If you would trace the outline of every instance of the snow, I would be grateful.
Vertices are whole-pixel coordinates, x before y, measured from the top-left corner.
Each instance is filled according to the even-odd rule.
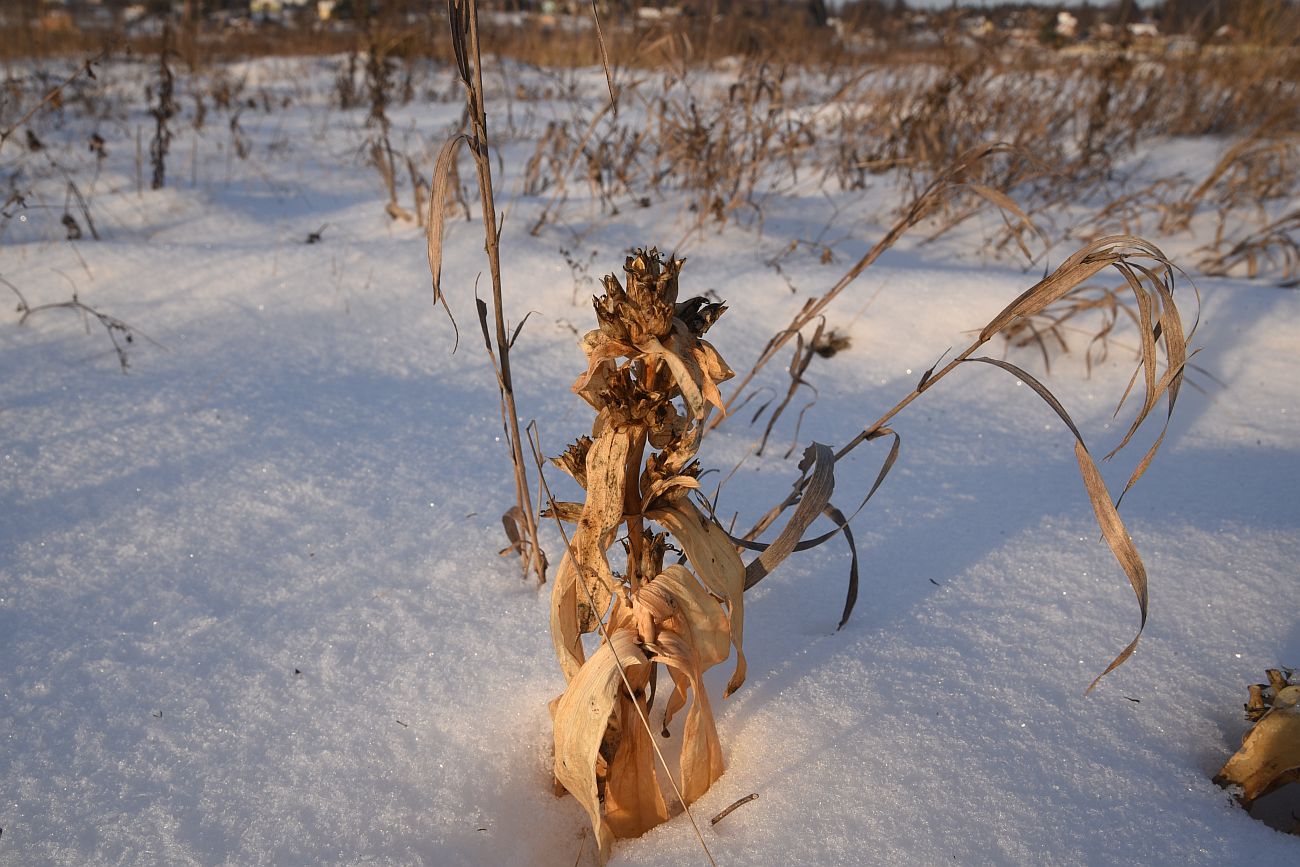
[[[293,94],[291,107],[241,116],[254,156],[234,158],[223,114],[176,137],[167,190],[135,192],[134,129],[148,121],[138,98],[107,129],[110,156],[89,197],[103,241],[64,242],[56,214],[38,210],[0,235],[0,271],[33,305],[79,299],[138,328],[124,376],[100,326],[62,309],[0,324],[0,864],[594,864],[583,811],[550,793],[548,703],[564,685],[547,636],[548,592],[520,580],[514,559],[502,558],[499,516],[514,500],[493,379],[479,345],[471,295],[488,293],[479,223],[451,222],[444,270],[461,342],[432,298],[421,231],[386,217],[378,177],[359,155],[364,112],[329,109],[330,65],[248,64],[256,83]],[[1134,596],[1096,533],[1065,430],[1029,390],[993,368],[960,370],[897,418],[903,456],[880,493],[854,522],[863,558],[863,591],[853,620],[836,633],[848,562],[839,540],[789,560],[747,599],[749,682],[732,699],[714,701],[729,771],[692,810],[718,864],[1286,864],[1300,859],[1300,842],[1253,821],[1210,781],[1242,733],[1245,687],[1275,665],[1300,665],[1296,599],[1300,296],[1256,281],[1199,278],[1202,312],[1199,390],[1186,389],[1163,453],[1123,509],[1151,577],[1151,620],[1137,654],[1086,697],[1083,690],[1137,629]],[[734,225],[693,235],[677,200],[569,222],[528,233],[545,200],[520,194],[520,170],[533,145],[509,138],[497,197],[507,215],[501,250],[511,322],[534,310],[513,354],[520,403],[550,455],[590,428],[590,412],[567,388],[584,364],[574,334],[591,326],[592,277],[617,268],[631,245],[686,243],[685,292],[717,291],[732,307],[709,337],[738,371],[808,298],[827,289],[884,230],[866,219],[880,200],[789,194],[772,200],[762,229]],[[921,372],[1035,280],[1033,275],[951,240],[890,251],[832,306],[828,324],[850,334],[852,347],[809,369],[818,393],[798,438],[840,445],[909,391]],[[718,507],[746,527],[786,492],[797,471],[785,453],[803,392],[761,456],[748,455],[761,432],[742,411],[705,439],[706,488],[743,458]],[[1118,348],[1088,377],[1076,356],[1058,358],[1048,378],[1098,451],[1117,439],[1110,413],[1132,363]],[[685,815],[615,849],[616,865],[705,863]],[[461,105],[417,102],[395,111],[403,148],[435,153]],[[834,263],[802,251],[782,265],[798,292],[763,262],[838,215]],[[865,493],[885,451],[878,445],[842,466],[835,501],[848,507]],[[558,247],[599,252],[586,283],[566,266]],[[1210,166],[1220,147],[1192,144],[1179,157]],[[43,135],[76,144],[83,130],[73,118]],[[713,827],[706,819],[750,792],[759,796]],[[138,69],[107,70],[126,91]],[[785,391],[776,364],[758,384]]]

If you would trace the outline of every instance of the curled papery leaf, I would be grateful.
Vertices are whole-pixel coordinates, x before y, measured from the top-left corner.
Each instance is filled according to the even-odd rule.
[[[622,838],[636,837],[668,819],[668,812],[655,770],[653,735],[642,722],[642,718],[648,718],[649,709],[645,698],[638,696],[635,703],[623,694],[618,702],[620,741],[609,766],[605,791],[605,821],[615,837]]]
[[[689,352],[689,348],[683,350],[675,339],[667,346],[657,338],[650,337],[636,347],[648,357],[662,360],[668,365],[690,413],[693,418],[699,420],[706,416],[705,395],[701,392],[704,377],[693,355]]]
[[[623,677],[636,673],[644,680],[648,661],[636,644],[635,633],[629,630],[615,631],[579,670],[557,702],[554,713],[554,777],[585,809],[595,833],[602,862],[607,857],[615,833],[604,819],[597,782],[597,764],[601,745],[620,694],[627,697]]]
[[[666,630],[660,635],[658,643],[659,652],[652,659],[666,666],[674,682],[675,690],[669,702],[665,722],[686,703],[688,689],[693,692],[693,700],[684,725],[680,762],[682,795],[687,806],[698,799],[724,772],[725,766],[707,691],[703,689],[701,659],[688,637]]]
[[[728,697],[743,684],[746,674],[746,664],[743,649],[745,567],[723,528],[708,519],[688,500],[681,500],[668,507],[647,513],[646,517],[660,524],[678,540],[704,586],[728,605],[730,639],[737,652],[737,664],[725,692]]]
[[[681,564],[671,564],[640,592],[654,591],[672,599],[675,610],[665,626],[689,638],[698,653],[701,670],[705,671],[725,660],[730,654],[730,628],[726,612],[718,601],[709,594],[687,567]]]
[[[580,635],[595,630],[609,605],[616,583],[607,559],[607,552],[622,521],[626,478],[625,466],[633,433],[629,428],[607,427],[593,442],[586,455],[587,497],[569,548],[562,561],[552,589],[551,629],[558,660],[567,678],[571,679],[584,661]]]

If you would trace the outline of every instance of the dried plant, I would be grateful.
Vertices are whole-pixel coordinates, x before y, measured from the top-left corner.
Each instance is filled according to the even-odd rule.
[[[128,351],[134,344],[138,330],[122,320],[101,311],[81,301],[75,289],[70,300],[31,306],[19,288],[1,276],[0,280],[18,299],[16,310],[20,315],[18,326],[24,326],[36,314],[53,310],[68,310],[80,315],[88,334],[92,318],[100,324],[109,338],[121,370],[125,374],[129,369]],[[146,336],[139,335],[156,346],[160,344]]]
[[[1127,659],[1137,646],[1147,615],[1147,572],[1082,435],[1061,403],[1043,384],[1014,364],[974,354],[985,344],[1053,308],[1106,266],[1116,267],[1133,293],[1141,342],[1139,367],[1120,404],[1141,380],[1141,407],[1113,455],[1126,446],[1163,397],[1171,415],[1187,365],[1187,337],[1173,299],[1172,267],[1158,249],[1135,237],[1103,238],[1079,251],[986,324],[972,344],[940,370],[928,369],[911,393],[838,451],[817,442],[808,448],[789,496],[770,510],[744,538],[733,537],[690,497],[699,487],[698,450],[712,410],[725,408],[718,386],[734,374],[703,336],[726,308],[700,296],[679,302],[680,260],[662,259],[656,250],[639,250],[624,263],[625,282],[606,276],[603,295],[594,299],[599,328],[582,337],[588,366],[572,388],[598,412],[591,430],[554,461],[586,491],[584,503],[549,501],[549,515],[575,526],[552,588],[551,633],[567,688],[552,704],[556,779],[587,811],[603,859],[617,837],[638,836],[670,815],[655,760],[685,810],[723,772],[723,756],[702,674],[736,651],[736,665],[723,697],[741,686],[747,672],[743,647],[744,595],[790,555],[843,533],[854,553],[841,627],[852,613],[858,590],[857,554],[845,515],[831,503],[836,462],[862,443],[890,436],[894,442],[863,504],[877,492],[899,455],[901,438],[886,424],[905,407],[967,361],[1000,367],[1024,382],[1056,412],[1075,438],[1075,456],[1102,535],[1135,591],[1142,621],[1137,634],[1088,688]],[[678,778],[663,763],[649,721],[660,663],[673,679],[662,728],[689,703]],[[820,328],[806,350],[800,340],[787,403],[816,347],[827,343]],[[1163,430],[1132,470],[1125,492],[1143,476],[1164,438]],[[824,514],[836,527],[815,539],[803,538],[813,521]],[[789,509],[794,511],[771,543],[754,541]],[[623,540],[624,568],[616,569],[609,554]],[[663,565],[670,544],[684,553],[680,563]],[[601,640],[589,658],[582,637],[595,632]],[[760,552],[746,565],[738,548]]]
[[[603,860],[615,838],[638,836],[670,815],[655,770],[657,748],[648,722],[658,664],[665,666],[675,685],[664,714],[664,728],[688,702],[678,778],[663,766],[682,806],[688,808],[724,771],[722,752],[702,675],[736,650],[737,662],[725,693],[729,695],[744,682],[743,625],[744,567],[729,538],[687,496],[699,487],[696,453],[708,414],[723,403],[717,386],[733,373],[703,336],[726,308],[701,297],[678,301],[681,260],[664,259],[653,249],[639,251],[625,263],[625,286],[612,275],[604,279],[605,293],[594,300],[599,327],[581,340],[589,364],[572,388],[598,412],[590,436],[583,436],[555,461],[586,490],[585,503],[551,503],[551,514],[576,525],[552,587],[551,629],[557,657],[569,686],[553,704],[556,779],[587,810]],[[621,533],[627,533],[625,568],[615,572],[608,554]],[[670,537],[686,556],[683,563],[663,565]],[[597,631],[603,638],[599,648],[588,660],[581,637]]]
[[[547,559],[541,546],[523,451],[509,353],[521,330],[523,322],[510,334],[506,326],[500,263],[500,242],[492,179],[481,64],[477,8],[476,0],[448,0],[447,6],[457,70],[466,95],[470,131],[457,133],[444,144],[437,159],[429,200],[427,221],[428,257],[435,297],[451,316],[442,288],[443,231],[449,182],[460,145],[468,145],[476,166],[484,230],[484,245],[488,258],[492,289],[493,329],[489,329],[487,304],[476,298],[477,313],[487,352],[495,371],[501,405],[503,429],[510,451],[516,490],[516,505],[506,512],[502,522],[511,545],[505,550],[520,554],[524,574],[534,573],[540,583],[546,580]]]
[[[1300,285],[1300,210],[1295,210],[1232,244],[1225,250],[1211,249],[1200,263],[1201,270],[1210,275],[1226,275],[1239,268],[1243,268],[1247,277],[1256,278],[1266,269],[1280,276],[1280,284],[1285,287]]]
[[[155,120],[155,134],[150,146],[150,159],[152,170],[151,189],[161,189],[165,185],[166,159],[173,136],[168,125],[170,119],[180,110],[174,99],[174,77],[169,64],[171,28],[169,23],[164,23],[163,34],[158,56],[158,76],[155,95],[158,101],[149,109]]]
[[[1270,669],[1266,671],[1267,683],[1251,685],[1248,690],[1249,700],[1245,706],[1246,718],[1253,724],[1243,737],[1241,748],[1227,761],[1213,780],[1219,785],[1237,789],[1239,802],[1249,811],[1259,799],[1288,785],[1300,784],[1300,681],[1296,681],[1294,670]],[[1300,835],[1300,818],[1292,814],[1289,824],[1279,829]]]

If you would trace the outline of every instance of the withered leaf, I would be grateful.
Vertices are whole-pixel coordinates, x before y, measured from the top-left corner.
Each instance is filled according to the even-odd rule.
[[[616,583],[607,559],[607,551],[623,518],[626,462],[633,433],[630,428],[611,427],[606,428],[593,442],[586,456],[587,497],[569,548],[562,561],[552,589],[551,630],[559,663],[570,680],[584,661],[579,635],[595,630],[608,607]]]
[[[596,836],[602,860],[608,855],[613,839],[613,831],[603,817],[596,776],[596,769],[600,747],[619,697],[626,694],[622,673],[647,666],[647,659],[635,643],[635,634],[628,629],[613,633],[571,680],[554,708],[554,774],[557,781],[576,798],[586,811]]]
[[[1274,705],[1245,735],[1241,749],[1228,760],[1214,780],[1221,785],[1234,785],[1242,787],[1242,802],[1248,807],[1255,800],[1284,784],[1300,782],[1300,708],[1293,703],[1289,706]],[[1299,693],[1300,687],[1290,687]]]
[[[728,608],[730,639],[737,652],[737,664],[725,692],[728,697],[743,684],[747,668],[743,651],[745,567],[723,528],[702,515],[693,503],[684,499],[666,508],[655,510],[645,515],[672,533],[680,543],[702,584],[712,593],[726,602]]]
[[[667,666],[675,685],[675,691],[669,702],[667,717],[684,705],[688,688],[695,694],[685,722],[680,762],[681,774],[681,794],[687,806],[698,799],[724,772],[725,766],[707,691],[703,689],[700,659],[696,649],[687,638],[669,630],[661,635],[658,643],[659,651],[652,659]]]

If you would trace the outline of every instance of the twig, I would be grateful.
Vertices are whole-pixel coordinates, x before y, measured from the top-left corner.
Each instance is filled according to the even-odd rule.
[[[758,798],[758,793],[752,793],[739,799],[713,817],[710,821],[710,825],[715,825],[738,808]]]
[[[481,199],[485,244],[492,286],[494,333],[489,340],[485,304],[478,302],[480,319],[497,378],[505,433],[509,443],[515,481],[517,517],[522,520],[520,539],[511,541],[520,553],[525,577],[532,571],[543,584],[546,579],[546,559],[539,540],[537,519],[534,513],[522,443],[509,357],[512,343],[505,324],[500,258],[500,243],[489,153],[490,149],[483,95],[482,68],[476,0],[448,0],[447,8],[457,69],[466,93],[467,113],[472,132],[456,134],[444,148],[447,163],[454,160],[456,142],[468,144],[476,166]],[[438,173],[429,202],[429,258],[436,292],[440,295],[442,208],[444,203],[438,193],[445,191],[446,163]]]

